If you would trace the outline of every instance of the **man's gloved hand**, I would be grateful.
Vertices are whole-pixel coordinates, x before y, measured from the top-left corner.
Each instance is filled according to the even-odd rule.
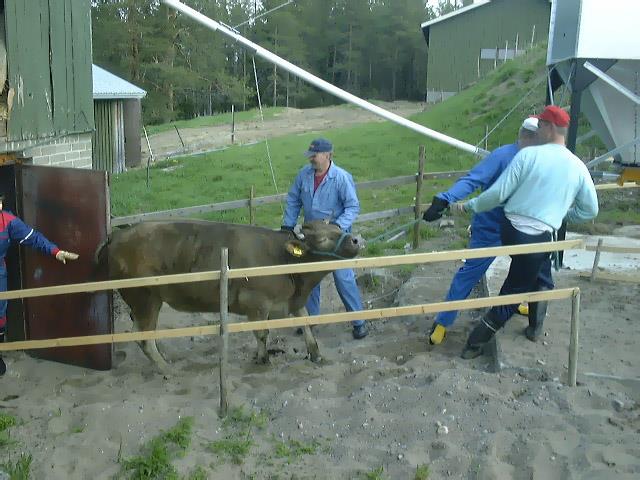
[[[465,205],[465,203],[461,202],[454,202],[449,205],[449,210],[451,215],[456,216],[460,216],[464,215],[467,211]]]
[[[449,206],[449,202],[434,195],[431,206],[423,213],[423,220],[430,222],[434,221],[442,217],[444,210]]]
[[[61,263],[66,264],[67,259],[68,260],[75,260],[79,258],[78,254],[62,250],[60,250],[55,256],[56,260],[60,261]]]

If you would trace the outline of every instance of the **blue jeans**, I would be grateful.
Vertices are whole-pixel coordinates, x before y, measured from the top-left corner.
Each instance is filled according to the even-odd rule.
[[[341,269],[333,272],[336,289],[347,311],[358,311],[363,310],[363,307],[359,291],[356,283],[354,271],[351,269]],[[320,315],[320,283],[311,292],[305,307],[310,315]],[[359,326],[365,323],[364,319],[351,322],[353,326]]]
[[[507,295],[533,291],[553,289],[553,281],[551,271],[551,253],[532,253],[512,256],[511,263],[507,277],[504,282],[500,291],[500,295]],[[552,237],[551,232],[546,232],[539,235],[529,235],[521,232],[514,228],[507,219],[502,226],[501,233],[503,245],[516,245],[551,241]],[[501,328],[517,310],[518,305],[493,306],[489,313],[497,328]]]

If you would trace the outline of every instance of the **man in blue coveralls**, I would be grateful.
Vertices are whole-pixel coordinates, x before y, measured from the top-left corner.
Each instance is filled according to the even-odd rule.
[[[0,292],[7,291],[7,272],[5,260],[6,253],[12,242],[16,242],[22,245],[28,246],[41,252],[46,255],[52,255],[59,261],[64,264],[69,260],[75,260],[79,257],[77,254],[61,250],[41,234],[8,211],[2,210],[4,196],[0,193]],[[0,342],[4,342],[5,330],[7,321],[6,314],[8,300],[0,300]],[[6,374],[6,365],[0,355],[0,376]]]
[[[537,118],[526,118],[520,128],[517,142],[497,148],[481,161],[466,175],[462,177],[447,191],[434,196],[431,206],[424,212],[423,219],[428,222],[434,221],[440,218],[449,205],[465,198],[480,188],[483,192],[490,187],[507,167],[520,149],[538,144],[537,134],[538,122]],[[471,238],[469,244],[469,248],[495,247],[501,245],[500,228],[504,218],[504,213],[502,207],[496,207],[490,211],[474,214],[471,223]],[[466,299],[474,287],[483,276],[493,261],[495,257],[467,259],[463,266],[455,273],[445,301]],[[433,345],[441,344],[445,337],[446,330],[452,326],[457,316],[457,311],[439,312],[430,331],[429,342]],[[528,315],[543,314],[542,310],[533,305]],[[549,277],[547,288],[552,290],[553,284]]]
[[[286,209],[283,216],[282,229],[292,231],[296,224],[301,209],[304,209],[304,221],[327,220],[339,226],[343,232],[349,232],[359,212],[360,208],[353,179],[350,173],[339,167],[332,161],[333,151],[332,143],[328,139],[320,138],[312,141],[308,149],[304,154],[309,160],[309,164],[300,170],[288,192]],[[342,269],[333,272],[336,289],[347,311],[359,311],[363,308],[353,269]],[[309,315],[318,315],[320,311],[320,285],[318,284],[312,291],[306,305]],[[352,323],[353,328],[352,332],[354,339],[362,339],[368,335],[368,328],[365,321],[359,320]]]

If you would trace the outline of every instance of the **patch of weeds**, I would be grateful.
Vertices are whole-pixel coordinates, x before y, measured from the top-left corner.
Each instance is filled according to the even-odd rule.
[[[384,468],[385,467],[381,466],[380,467],[369,472],[365,472],[364,475],[364,479],[369,480],[384,480],[383,474],[384,472]]]
[[[10,480],[28,480],[30,477],[30,469],[32,461],[32,457],[31,454],[25,454],[23,453],[17,461],[13,462],[9,461],[0,465],[0,469],[4,471],[8,475]]]
[[[440,235],[440,231],[436,228],[427,225],[425,226],[421,226],[420,231],[420,238],[423,240],[427,240],[438,237]]]
[[[253,445],[252,434],[252,429],[264,429],[267,423],[268,417],[267,413],[263,411],[259,412],[251,411],[246,413],[242,406],[232,410],[228,417],[223,421],[223,428],[228,432],[224,439],[211,442],[208,448],[219,456],[228,459],[233,463],[238,465],[243,463],[245,458],[249,453]]]
[[[445,250],[457,250],[466,249],[468,246],[468,239],[466,238],[461,238],[459,239],[453,240],[446,246]]]
[[[4,413],[0,413],[0,447],[7,447],[16,443],[16,442],[11,440],[10,435],[9,429],[14,426],[18,425],[18,419],[10,415]]]
[[[364,254],[366,256],[379,256],[382,254],[383,250],[382,244],[378,242],[374,243],[368,243],[365,249]]]
[[[418,465],[416,468],[415,477],[414,475],[414,480],[428,480],[430,474],[430,470],[428,465],[424,464],[422,465]]]
[[[123,469],[126,471],[132,471],[130,478],[137,480],[152,479],[160,478],[167,479],[178,479],[177,473],[175,468],[171,463],[175,458],[183,456],[190,443],[193,424],[193,417],[187,417],[180,420],[174,427],[152,439],[148,446],[143,447],[145,454],[129,459],[123,461]]]
[[[290,439],[287,441],[282,441],[277,443],[275,449],[275,456],[281,458],[286,458],[288,463],[305,455],[315,455],[320,447],[320,443],[316,440],[306,443],[294,439]]]
[[[77,426],[76,426],[71,429],[70,432],[71,433],[73,434],[85,432],[84,431],[87,425],[86,424],[82,424]]]
[[[185,480],[207,480],[208,476],[206,472],[202,466],[197,466],[188,476]]]
[[[209,447],[212,452],[220,456],[228,458],[234,464],[239,465],[243,463],[245,458],[250,451],[254,441],[247,437],[243,438],[239,438],[235,435],[230,435],[224,439],[212,442]]]
[[[385,243],[385,248],[391,250],[404,250],[404,247],[407,242],[406,240],[396,240],[392,242]]]

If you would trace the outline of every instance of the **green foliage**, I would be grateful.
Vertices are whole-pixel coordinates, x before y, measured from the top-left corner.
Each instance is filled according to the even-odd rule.
[[[314,440],[307,443],[292,439],[288,439],[290,440],[278,442],[275,448],[275,456],[281,458],[285,458],[289,464],[290,463],[295,460],[304,455],[315,455],[320,445],[318,441]]]
[[[12,427],[17,425],[18,421],[16,418],[8,414],[0,412],[0,432],[3,432],[8,429]]]
[[[193,417],[187,417],[182,419],[172,428],[152,439],[143,449],[143,454],[123,461],[123,470],[127,472],[131,471],[130,478],[135,480],[158,479],[177,480],[178,474],[171,462],[176,458],[184,455],[190,443],[193,425]]]
[[[7,473],[9,477],[9,480],[30,480],[30,471],[32,460],[32,455],[23,453],[17,461],[13,462],[9,461],[0,465],[0,471],[3,471]]]
[[[364,479],[369,480],[384,480],[384,475],[383,477],[384,469],[384,468],[385,467],[381,466],[375,469],[374,469],[369,472],[364,473]]]
[[[207,474],[204,468],[200,466],[197,466],[189,475],[186,480],[207,480],[208,478]]]
[[[430,471],[429,466],[425,464],[421,465],[417,465],[415,475],[413,480],[427,480],[429,479]]]
[[[225,438],[213,442],[209,445],[209,449],[224,460],[229,460],[235,464],[242,464],[254,445],[252,438],[252,433],[254,429],[261,430],[265,428],[268,420],[268,416],[266,412],[262,411],[259,412],[253,411],[246,412],[242,406],[233,409],[223,423],[223,427],[226,433]]]

